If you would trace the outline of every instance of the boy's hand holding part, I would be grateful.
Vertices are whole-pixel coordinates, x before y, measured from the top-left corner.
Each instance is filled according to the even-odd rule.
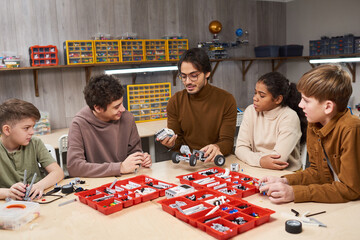
[[[147,167],[147,168],[151,167],[152,163],[151,156],[147,153],[140,152],[136,152],[132,154],[131,154],[123,161],[121,165],[120,172],[122,174],[135,172],[140,166]]]
[[[215,144],[210,144],[199,150],[205,152],[204,157],[206,157],[208,158],[204,161],[206,162],[210,162],[214,161],[215,157],[218,155],[223,155],[220,150],[219,146]]]
[[[288,183],[287,179],[285,178],[276,177],[272,176],[267,176],[261,179],[260,180],[259,192],[265,192],[268,197],[269,195],[269,200],[273,203],[282,203],[294,201],[294,194],[293,189]]]
[[[156,133],[155,134],[156,141],[162,142],[160,143],[168,148],[173,148],[175,144],[175,142],[177,138],[177,136],[172,129],[166,128],[164,128],[162,129]]]

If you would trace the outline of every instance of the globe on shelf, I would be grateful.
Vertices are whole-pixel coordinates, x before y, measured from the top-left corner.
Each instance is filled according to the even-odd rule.
[[[209,25],[209,31],[213,34],[218,34],[222,29],[222,25],[219,21],[215,20],[213,21],[211,21]]]

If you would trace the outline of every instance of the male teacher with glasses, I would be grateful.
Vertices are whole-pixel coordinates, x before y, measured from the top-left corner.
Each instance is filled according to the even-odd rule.
[[[205,162],[213,161],[218,154],[225,155],[232,153],[233,147],[237,113],[236,101],[232,95],[224,90],[216,87],[209,84],[208,79],[211,73],[211,64],[209,58],[204,50],[199,48],[194,48],[186,51],[182,56],[178,63],[179,78],[184,85],[185,89],[176,93],[169,101],[167,107],[167,127],[171,129],[176,133],[172,138],[168,137],[161,141],[164,146],[177,152],[183,144],[188,145],[191,150],[200,150],[205,152],[205,157],[208,157]]]

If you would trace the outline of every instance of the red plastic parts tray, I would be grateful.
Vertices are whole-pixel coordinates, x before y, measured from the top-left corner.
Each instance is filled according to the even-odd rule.
[[[177,186],[177,185],[158,180],[145,175],[140,175],[132,178],[117,180],[115,184],[111,183],[105,184],[99,187],[77,193],[76,194],[81,202],[88,205],[98,211],[106,215],[116,212],[128,207],[144,202],[158,198],[160,196],[164,196],[165,190]],[[109,187],[113,184],[112,188]]]
[[[254,228],[269,221],[271,216],[275,211],[252,204],[242,198],[259,192],[255,186],[259,180],[248,175],[236,172],[230,172],[225,179],[220,176],[225,173],[224,169],[217,167],[213,167],[208,169],[184,175],[177,176],[182,184],[187,184],[193,186],[198,190],[189,194],[173,198],[158,201],[162,206],[163,210],[185,222],[201,230],[218,239],[227,239]],[[223,201],[219,201],[222,197]]]

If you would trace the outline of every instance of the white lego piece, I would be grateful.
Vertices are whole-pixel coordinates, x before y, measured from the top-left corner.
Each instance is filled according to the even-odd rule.
[[[166,128],[164,128],[162,129],[156,133],[155,134],[155,138],[161,141],[165,139],[167,137],[171,137],[176,134],[174,132],[172,129]]]
[[[237,163],[232,163],[231,166],[231,171],[236,172],[240,171],[239,170],[239,164]]]
[[[206,216],[210,215],[216,212],[220,207],[221,206],[215,206],[214,208],[205,215]]]
[[[187,194],[195,191],[195,188],[191,186],[184,184],[177,186],[166,190],[165,192],[165,196],[168,198],[171,198]]]

